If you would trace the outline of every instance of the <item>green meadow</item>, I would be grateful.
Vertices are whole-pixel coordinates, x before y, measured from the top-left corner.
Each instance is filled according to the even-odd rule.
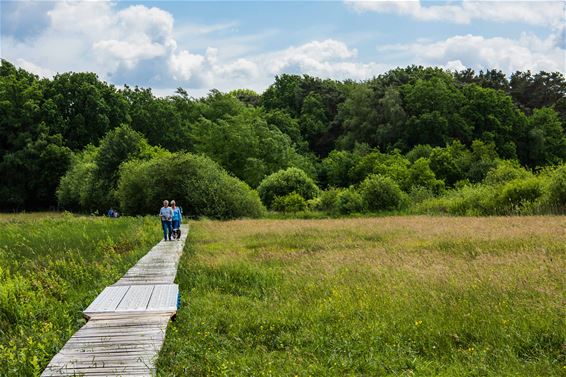
[[[111,219],[96,217],[79,217],[67,214],[44,213],[46,214],[0,214],[0,376],[28,376],[39,375],[51,359],[62,347],[68,338],[85,323],[81,312],[102,290],[120,277],[160,239],[159,225],[155,219],[143,218],[127,218]]]
[[[158,361],[158,376],[540,376],[564,376],[566,372],[566,217],[505,217],[471,218],[417,216],[323,220],[278,220],[194,221],[177,276],[182,294],[182,306],[175,321],[169,326],[164,347]]]
[[[563,376],[566,372],[566,216],[498,217],[468,217],[392,216],[375,218],[280,220],[193,221],[177,277],[182,296],[182,306],[167,332],[166,340],[157,362],[158,376]],[[0,376],[37,376],[72,334],[85,323],[81,313],[103,288],[117,280],[161,238],[158,222],[148,217],[110,219],[56,214],[27,214],[19,215],[0,215]]]

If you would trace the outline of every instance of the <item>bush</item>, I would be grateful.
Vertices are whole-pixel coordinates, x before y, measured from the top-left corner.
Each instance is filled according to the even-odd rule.
[[[333,188],[329,188],[321,193],[318,204],[316,209],[327,212],[332,213],[337,211],[338,205],[338,195],[341,189]]]
[[[436,178],[435,174],[430,167],[430,163],[428,159],[424,158],[420,158],[415,161],[411,167],[410,166],[408,177],[403,187],[408,191],[412,189],[412,188],[421,187],[428,189],[437,194],[443,190],[444,190],[444,182]]]
[[[457,190],[450,191],[442,197],[425,200],[416,206],[416,213],[446,213],[456,215],[476,216],[493,214],[493,198],[496,192],[494,188],[490,186],[477,184],[464,186]]]
[[[307,200],[311,199],[317,196],[319,192],[319,189],[312,179],[303,171],[297,168],[289,168],[285,170],[281,170],[266,177],[261,183],[257,189],[262,201],[268,208],[272,208],[275,197],[282,197],[295,192],[303,198]]]
[[[277,196],[273,199],[272,207],[275,211],[284,212],[296,212],[303,211],[307,209],[307,203],[303,197],[294,192],[282,197]]]
[[[322,160],[321,169],[324,176],[323,180],[326,185],[334,187],[348,187],[350,183],[350,170],[355,166],[355,159],[352,153],[347,151],[332,150],[326,158]]]
[[[494,197],[494,212],[506,214],[507,213],[516,212],[520,212],[522,208],[534,202],[542,196],[543,192],[543,186],[540,178],[536,177],[526,179],[518,179],[511,181],[504,185],[500,192]]]
[[[339,191],[336,199],[337,209],[339,213],[344,214],[348,214],[358,212],[363,212],[364,208],[362,196],[352,187],[348,188]]]
[[[132,161],[122,165],[117,194],[123,212],[129,214],[138,214],[157,213],[162,201],[166,199],[175,199],[179,205],[183,207],[186,215],[193,217],[205,216],[220,219],[226,219],[244,217],[259,217],[263,211],[263,207],[256,192],[246,184],[236,178],[230,176],[217,164],[208,158],[187,153],[164,154],[147,161]]]
[[[57,191],[58,202],[61,207],[68,210],[77,210],[87,212],[105,212],[108,208],[117,206],[116,190],[118,182],[119,166],[126,161],[134,159],[148,159],[160,153],[166,153],[158,148],[149,146],[147,142],[142,135],[124,125],[108,132],[105,137],[101,140],[100,147],[87,146],[82,152],[76,155],[70,169],[61,179]]]
[[[311,211],[315,211],[319,209],[321,201],[319,196],[315,198],[309,199],[310,200],[306,201],[307,205],[307,210]]]
[[[412,163],[421,158],[429,158],[433,149],[430,145],[426,144],[424,145],[421,144],[417,145],[410,151],[406,154],[406,158]]]
[[[419,186],[415,186],[414,188],[413,186],[409,192],[410,203],[417,204],[429,199],[434,198],[435,196],[434,192],[430,189],[425,187]]]
[[[432,150],[428,158],[430,162],[430,166],[436,177],[444,181],[447,186],[453,186],[456,182],[465,178],[470,168],[472,155],[459,141],[455,141],[443,148],[437,147]]]
[[[98,152],[97,148],[90,146],[74,157],[70,168],[67,172],[61,179],[56,193],[59,206],[66,210],[93,212],[97,210],[107,194],[107,192],[101,188],[99,182],[96,178],[96,171],[97,167],[94,161]]]
[[[490,170],[487,174],[485,180],[484,178],[484,183],[491,185],[498,185],[503,184],[516,179],[523,179],[532,175],[529,172],[520,166],[518,162],[515,161],[501,160],[495,168]]]
[[[550,205],[562,207],[566,206],[566,165],[562,165],[557,169],[554,172],[550,177],[548,188],[548,201]]]
[[[374,151],[359,159],[351,170],[351,183],[356,184],[362,181],[371,174],[375,174],[390,177],[396,182],[400,184],[408,180],[410,162],[403,156],[397,152],[390,154],[386,154],[378,151]]]
[[[371,211],[390,210],[400,209],[407,202],[406,194],[403,193],[397,183],[390,178],[379,175],[370,175],[360,184],[360,191],[365,207]]]

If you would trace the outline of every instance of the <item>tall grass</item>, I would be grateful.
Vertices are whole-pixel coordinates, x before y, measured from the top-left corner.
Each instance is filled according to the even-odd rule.
[[[203,221],[193,223],[178,275],[184,303],[169,331],[158,362],[158,376],[347,376],[351,375],[378,376],[562,376],[566,370],[566,317],[564,293],[566,289],[566,217],[490,218],[391,217],[372,219],[300,220],[278,220],[217,222]]]
[[[155,220],[140,218],[124,218],[114,219],[48,214],[5,215],[0,216],[0,376],[24,376],[39,375],[52,357],[56,354],[66,341],[84,322],[81,312],[98,294],[105,286],[113,283],[160,239],[160,233]]]

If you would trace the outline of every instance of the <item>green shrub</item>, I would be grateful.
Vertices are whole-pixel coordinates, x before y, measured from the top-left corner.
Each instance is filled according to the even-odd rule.
[[[503,213],[520,212],[522,208],[534,202],[542,196],[543,192],[543,186],[540,178],[536,177],[526,179],[517,179],[509,182],[504,185],[501,190],[494,198],[494,212],[499,213]]]
[[[360,191],[365,207],[371,211],[390,210],[400,209],[407,202],[406,194],[404,194],[397,183],[391,178],[372,174],[363,181],[360,186]]]
[[[348,214],[358,212],[363,212],[364,208],[362,196],[352,187],[348,188],[339,191],[336,199],[338,212],[342,214]]]
[[[326,158],[322,160],[321,167],[322,173],[324,177],[323,181],[326,185],[334,187],[347,187],[350,182],[350,170],[355,166],[355,159],[353,153],[346,151],[333,150]]]
[[[471,158],[471,154],[461,142],[457,141],[453,141],[452,144],[448,145],[444,148],[437,147],[432,150],[428,158],[432,170],[437,178],[443,180],[447,186],[453,186],[456,182],[465,178],[470,168]]]
[[[99,149],[88,145],[82,152],[73,157],[73,161],[70,168],[67,172],[61,179],[56,193],[59,206],[66,210],[70,210],[92,212],[96,210],[106,194],[101,188],[96,176],[97,167],[95,161]]]
[[[156,147],[151,147],[141,134],[133,130],[128,126],[124,125],[108,132],[100,143],[100,147],[87,146],[80,154],[76,155],[70,169],[61,179],[57,191],[58,204],[66,210],[73,210],[85,212],[104,212],[110,207],[117,206],[118,202],[116,195],[119,171],[119,166],[126,161],[134,159],[148,159],[160,153],[166,153]]]
[[[275,211],[284,212],[296,212],[303,211],[307,209],[307,203],[303,197],[294,192],[282,197],[277,196],[273,199],[272,207]]]
[[[390,154],[386,154],[375,150],[359,159],[354,167],[350,171],[351,178],[350,182],[353,184],[357,184],[362,181],[371,174],[376,174],[389,177],[399,184],[402,184],[408,180],[410,161],[397,152]]]
[[[471,159],[469,169],[466,174],[469,181],[475,183],[482,182],[485,178],[488,172],[497,166],[498,158],[498,154],[494,143],[486,143],[480,140],[473,140],[471,148]],[[512,148],[512,142],[509,148]]]
[[[441,197],[427,199],[416,205],[415,212],[428,214],[433,213],[445,213],[454,215],[471,216],[488,215],[494,213],[493,204],[493,198],[496,193],[496,189],[491,186],[475,184],[477,185],[467,185],[455,190],[451,190]]]
[[[409,169],[408,179],[406,181],[404,185],[405,190],[408,191],[415,187],[423,187],[437,194],[444,190],[444,182],[436,178],[435,174],[430,167],[430,161],[425,158],[418,158]]]
[[[303,171],[297,168],[289,168],[285,170],[281,170],[266,177],[261,183],[257,189],[262,201],[268,208],[272,208],[275,197],[282,197],[294,192],[298,194],[306,200],[311,199],[317,196],[319,192],[319,189],[313,180]]]
[[[417,204],[429,199],[434,198],[435,196],[434,192],[430,189],[425,187],[419,186],[415,186],[414,188],[413,186],[409,192],[410,203]]]
[[[319,209],[321,201],[319,196],[315,198],[309,199],[310,200],[306,201],[307,205],[307,209],[311,211],[315,211]]]
[[[515,161],[501,160],[495,168],[490,170],[487,174],[485,180],[484,178],[484,183],[491,185],[498,185],[503,184],[516,179],[523,179],[532,175],[529,172],[520,166],[518,162]]]
[[[426,144],[422,145],[423,144],[418,144],[420,145],[417,145],[410,151],[406,154],[406,158],[412,163],[413,163],[420,158],[429,158],[433,149],[430,145]]]
[[[183,207],[186,215],[193,217],[205,216],[213,218],[224,219],[244,217],[259,217],[263,211],[263,207],[256,192],[246,184],[236,178],[230,176],[217,164],[208,158],[187,153],[164,154],[147,161],[132,161],[122,165],[117,194],[121,208],[126,214],[136,214],[157,213],[164,199],[175,199],[179,205]]]
[[[548,188],[548,201],[550,205],[562,207],[566,207],[566,165],[562,165],[557,169],[556,169],[550,177]]]
[[[337,212],[338,204],[338,195],[341,189],[333,188],[329,188],[321,193],[319,198],[319,202],[316,209],[330,213]]]
[[[73,163],[71,167],[61,179],[56,192],[59,206],[63,209],[68,210],[79,211],[82,209],[81,192],[84,192],[87,186],[87,183],[91,181],[92,174],[95,167],[94,163],[86,163],[77,161]]]

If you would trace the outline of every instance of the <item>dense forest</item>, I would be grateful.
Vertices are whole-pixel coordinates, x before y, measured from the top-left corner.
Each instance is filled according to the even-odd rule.
[[[243,88],[225,94],[214,89],[205,98],[193,99],[187,91],[179,87],[174,95],[164,98],[156,97],[149,88],[118,88],[101,80],[93,73],[61,73],[50,79],[40,78],[2,59],[0,81],[0,211],[15,211],[57,208],[90,213],[117,207],[130,214],[154,213],[164,196],[183,200],[190,214],[222,218],[262,215],[264,208],[292,212],[310,209],[338,213],[345,213],[404,209],[461,214],[490,214],[563,212],[566,204],[566,80],[560,72],[515,72],[509,76],[498,70],[451,72],[437,68],[414,66],[395,69],[363,82],[333,80],[286,74],[275,77],[274,83],[261,94]]]

